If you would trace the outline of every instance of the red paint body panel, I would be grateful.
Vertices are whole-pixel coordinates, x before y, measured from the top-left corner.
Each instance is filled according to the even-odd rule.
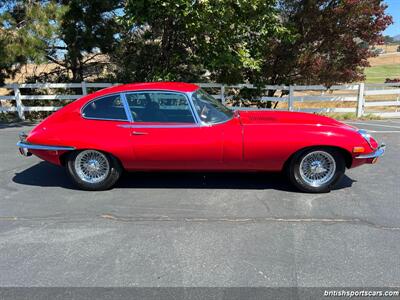
[[[244,129],[244,160],[251,164],[254,168],[262,170],[273,170],[277,171],[282,169],[286,161],[295,153],[300,150],[308,147],[327,146],[340,148],[353,157],[352,151],[355,146],[363,146],[369,152],[373,151],[368,144],[357,132],[353,127],[348,126],[333,119],[321,116],[303,113],[299,113],[272,111],[267,112],[263,111],[248,111],[240,113]],[[352,167],[359,164],[353,161]]]
[[[197,169],[209,169],[221,164],[223,159],[222,152],[223,148],[222,141],[222,132],[220,127],[190,127],[188,128],[130,128],[131,134],[130,140],[133,153],[133,159],[127,169],[159,169],[182,170],[194,168]],[[161,125],[158,123],[146,123],[146,125]],[[133,132],[139,132],[141,135],[134,135]],[[140,125],[143,123],[135,123]]]
[[[196,91],[199,86],[183,83],[145,83],[117,86],[105,89],[84,97],[70,104],[51,115],[32,130],[27,139],[29,143],[54,146],[69,146],[78,149],[97,149],[111,154],[120,160],[126,170],[207,170],[278,171],[282,169],[286,161],[296,152],[304,148],[316,146],[328,146],[340,148],[353,158],[356,156],[352,152],[354,147],[365,147],[365,154],[374,151],[362,136],[354,128],[329,118],[312,114],[276,111],[246,111],[236,112],[234,118],[226,122],[209,126],[184,126],[186,124],[171,124],[183,126],[159,128],[161,123],[142,123],[123,121],[90,120],[82,117],[80,113],[81,107],[93,99],[104,95],[129,91],[148,90],[161,90],[188,93]],[[66,152],[54,151],[32,150],[31,152],[41,158],[55,164],[60,164],[60,156]],[[372,162],[368,160],[352,159],[351,167]],[[137,125],[154,125],[154,128],[130,128]],[[139,130],[141,135],[134,135]]]
[[[44,160],[57,165],[61,165],[60,158],[60,156],[66,152],[67,151],[55,151],[37,150],[30,150],[31,153],[36,156]]]

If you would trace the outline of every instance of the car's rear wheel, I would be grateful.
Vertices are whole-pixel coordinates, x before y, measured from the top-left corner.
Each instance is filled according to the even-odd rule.
[[[289,164],[287,169],[290,181],[299,189],[305,192],[318,193],[329,192],[342,177],[345,171],[345,161],[343,155],[335,149],[331,148],[315,148],[311,149],[308,149],[295,154]]]
[[[82,150],[84,151],[74,152],[69,155],[67,159],[67,172],[77,186],[86,190],[103,190],[111,188],[119,178],[122,172],[122,168],[117,160],[112,156],[96,150]]]

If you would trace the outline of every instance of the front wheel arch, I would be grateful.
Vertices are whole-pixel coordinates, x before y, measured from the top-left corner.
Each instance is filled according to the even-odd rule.
[[[292,158],[290,159],[285,167],[285,171],[286,175],[292,184],[299,190],[310,193],[321,193],[330,192],[345,173],[346,165],[345,158],[340,150],[334,147],[323,147],[308,147],[296,152]],[[302,164],[306,157],[311,157],[308,155],[314,155],[315,162],[319,164],[323,164],[323,161],[328,161],[329,165],[329,157],[333,164],[332,167],[321,165],[323,171],[315,171],[314,175],[312,169],[308,175],[306,170],[306,174],[302,174]],[[322,158],[316,158],[315,155],[325,156],[325,159],[319,160]],[[318,178],[320,172],[327,172]],[[310,175],[313,176],[318,176],[315,178],[306,178]],[[332,174],[328,171],[333,167]],[[313,168],[320,168],[318,165]],[[322,182],[316,182],[320,180]]]
[[[330,149],[335,150],[341,153],[345,161],[346,168],[350,168],[352,164],[353,160],[351,153],[347,150],[343,148],[336,146],[317,145],[315,146],[311,146],[302,148],[294,152],[285,162],[283,166],[282,171],[286,171],[288,168],[293,158],[295,158],[299,153],[310,150],[315,149]]]

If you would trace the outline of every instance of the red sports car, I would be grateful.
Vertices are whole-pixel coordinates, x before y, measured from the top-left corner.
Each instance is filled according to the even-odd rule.
[[[330,118],[311,114],[279,111],[233,111],[223,105],[194,84],[158,82],[122,85],[104,89],[83,97],[59,110],[40,123],[28,135],[21,133],[19,144],[21,154],[28,156],[33,154],[47,161],[65,167],[72,180],[83,190],[103,190],[112,187],[119,178],[123,170],[131,171],[172,170],[197,171],[285,171],[289,179],[298,189],[308,192],[328,192],[339,181],[347,168],[351,168],[367,163],[374,163],[385,151],[385,145],[378,146],[377,142],[366,132],[349,126]]]

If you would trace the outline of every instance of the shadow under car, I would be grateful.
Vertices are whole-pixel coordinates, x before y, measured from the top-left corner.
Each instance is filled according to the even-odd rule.
[[[298,192],[289,182],[283,174],[278,172],[175,172],[165,171],[161,172],[125,172],[117,183],[114,188],[155,188],[186,189],[190,188],[195,189],[243,189],[266,190],[270,189],[294,192]],[[18,173],[16,173],[12,180],[16,183],[26,185],[46,187],[57,186],[69,189],[78,189],[73,184],[62,167],[56,166],[46,162],[40,162]],[[341,181],[336,185],[335,190],[351,187],[354,181],[345,174]]]

